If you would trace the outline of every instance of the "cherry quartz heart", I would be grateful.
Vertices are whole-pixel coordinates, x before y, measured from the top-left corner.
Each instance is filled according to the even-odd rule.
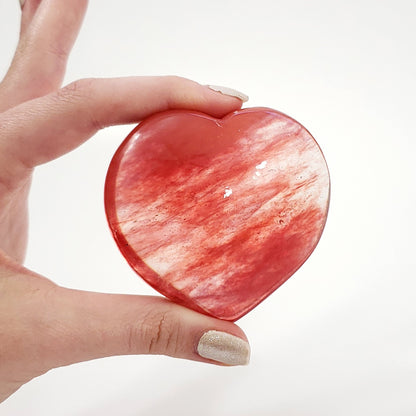
[[[250,108],[234,112],[219,120],[201,113],[179,110],[168,111],[151,116],[136,127],[117,150],[108,171],[105,190],[105,204],[109,225],[120,250],[134,270],[155,289],[172,300],[200,312],[227,320],[236,321],[257,305],[289,278],[305,261],[315,248],[322,233],[327,215],[329,196],[329,174],[322,152],[309,132],[292,118],[269,108]]]

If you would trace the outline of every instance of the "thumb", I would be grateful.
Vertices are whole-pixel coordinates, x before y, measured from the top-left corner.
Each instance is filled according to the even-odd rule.
[[[19,265],[0,251],[0,403],[25,383],[53,368],[107,356],[141,354],[159,354],[222,365],[242,365],[248,363],[250,351],[249,345],[243,332],[233,323],[205,316],[159,297],[94,293],[62,288],[45,278]]]
[[[163,298],[131,295],[120,295],[85,292],[57,287],[52,300],[46,307],[55,309],[48,311],[47,316],[55,316],[48,326],[45,361],[50,368],[107,356],[138,354],[161,354],[179,358],[229,365],[243,365],[248,363],[250,352],[249,344],[242,330],[233,323],[220,320],[203,315],[173,303]]]

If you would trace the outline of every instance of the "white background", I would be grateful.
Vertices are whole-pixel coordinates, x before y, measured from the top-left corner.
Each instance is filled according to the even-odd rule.
[[[81,77],[102,76],[177,74],[202,82],[237,88],[251,96],[246,106],[270,106],[293,116],[312,132],[326,155],[332,179],[332,195],[329,218],[322,240],[309,260],[287,283],[238,323],[247,332],[253,349],[249,367],[222,368],[163,357],[119,357],[94,361],[54,370],[26,385],[0,407],[0,415],[92,415],[307,416],[416,415],[416,240],[415,96],[416,92],[416,3],[412,0],[353,0],[347,1],[321,0],[238,0],[92,1],[68,69],[66,83]],[[150,294],[155,293],[135,275],[119,253],[107,227],[103,206],[103,185],[110,158],[132,126],[106,129],[71,154],[38,169],[31,196],[31,233],[27,266],[65,286],[96,291]],[[0,0],[0,73],[4,73],[16,43],[20,10],[17,0]]]

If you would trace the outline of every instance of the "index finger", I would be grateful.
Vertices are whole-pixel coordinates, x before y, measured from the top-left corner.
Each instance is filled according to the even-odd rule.
[[[112,125],[137,122],[154,113],[170,109],[191,109],[207,113],[216,117],[220,117],[241,107],[242,100],[234,96],[219,93],[210,88],[184,78],[168,76],[169,77],[135,77],[108,79],[87,79],[75,82],[56,93],[23,104],[3,114],[0,120],[0,150],[15,162],[13,166],[16,175],[19,169],[25,174],[27,170],[56,158],[70,151],[80,145],[100,129]]]

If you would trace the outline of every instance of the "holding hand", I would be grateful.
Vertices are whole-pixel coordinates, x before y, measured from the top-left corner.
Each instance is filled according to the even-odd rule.
[[[87,5],[87,0],[26,0],[23,5],[20,41],[9,71],[0,86],[0,401],[5,399],[23,384],[55,367],[107,356],[127,354],[162,354],[199,361],[236,365],[248,363],[249,347],[243,332],[234,324],[199,314],[162,298],[126,295],[116,295],[85,292],[59,287],[51,281],[22,266],[27,240],[27,200],[34,167],[52,160],[74,149],[91,137],[100,129],[112,125],[137,122],[155,112],[174,108],[193,109],[218,117],[240,108],[241,100],[231,96],[218,93],[209,88],[188,80],[176,77],[135,77],[115,79],[82,79],[60,89],[68,56],[80,27]]]

